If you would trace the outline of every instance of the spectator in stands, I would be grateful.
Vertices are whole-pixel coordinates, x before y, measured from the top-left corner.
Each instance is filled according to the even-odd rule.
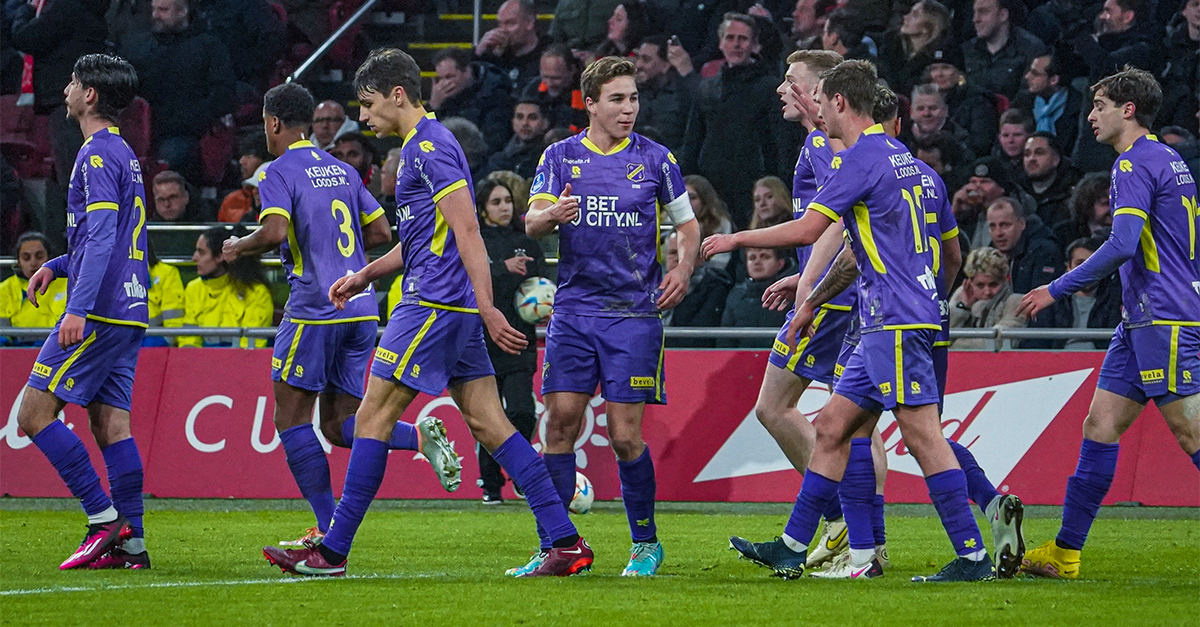
[[[261,102],[261,96],[268,87],[267,81],[286,44],[286,24],[281,22],[267,0],[206,0],[193,3],[199,14],[199,20],[206,32],[214,36],[222,42],[229,54],[234,76],[239,84],[240,102],[252,96]]]
[[[1083,176],[1074,187],[1068,202],[1070,218],[1052,226],[1056,242],[1069,242],[1107,233],[1113,224],[1109,198],[1110,178],[1109,172],[1093,172]]]
[[[1010,8],[1015,0],[975,0],[973,6],[973,21],[976,37],[966,42],[963,46],[966,75],[972,83],[983,89],[1012,98],[1016,95],[1021,86],[1022,75],[1032,59],[1045,54],[1046,50],[1042,42],[1026,30],[1013,24],[1010,19]]]
[[[548,275],[541,246],[525,233],[522,223],[518,220],[512,191],[496,180],[484,179],[476,187],[475,199],[481,234],[487,250],[492,279],[493,301],[513,327],[529,338],[537,337],[535,326],[521,318],[517,313],[514,301],[519,287],[529,278]],[[518,354],[512,355],[499,348],[489,336],[486,340],[489,356],[496,374],[496,381],[508,419],[527,440],[531,439],[537,425],[532,384],[537,365],[537,342],[531,342]],[[500,467],[483,447],[477,447],[484,504],[502,502],[500,491],[506,481]]]
[[[253,256],[242,256],[232,263],[222,261],[222,244],[235,233],[222,225],[208,229],[198,237],[192,258],[199,276],[188,283],[185,290],[184,327],[270,327],[273,321],[274,307],[265,272],[259,259]],[[233,336],[184,336],[177,339],[180,347],[224,346],[257,347],[267,346],[267,339],[237,338]]]
[[[657,30],[657,26],[650,9],[644,0],[625,0],[615,7],[607,23],[608,29],[606,39],[595,48],[595,57],[612,56],[629,57],[635,48],[644,38]]]
[[[931,64],[945,60],[961,66],[962,61],[951,61],[951,51],[946,44],[950,34],[948,30],[950,15],[949,9],[937,0],[919,0],[905,13],[900,26],[885,33],[879,57],[879,74],[887,79],[891,89],[900,94],[908,94],[916,85],[921,83],[926,70]]]
[[[865,33],[862,22],[844,8],[838,8],[829,13],[825,22],[822,37],[822,49],[839,53],[846,59],[858,59],[875,62],[875,54],[863,39]]]
[[[766,175],[784,170],[778,139],[782,125],[781,111],[775,89],[779,81],[773,69],[752,57],[757,48],[758,26],[754,19],[745,14],[727,13],[719,25],[718,35],[725,66],[716,76],[701,80],[697,99],[692,109],[686,132],[681,164],[684,172],[699,174],[710,180],[723,198],[730,199],[730,210],[735,226],[742,228],[748,225],[752,213],[751,198],[754,181]],[[794,158],[793,154],[787,157],[789,173]]]
[[[491,155],[487,163],[486,170],[490,172],[498,170],[511,170],[526,178],[534,176],[537,165],[546,146],[544,136],[549,126],[549,121],[544,113],[540,104],[536,99],[526,99],[517,103],[514,108],[511,122],[513,135],[506,146],[501,150]]]
[[[35,113],[48,116],[49,130],[49,145],[54,161],[54,193],[48,195],[44,214],[39,221],[47,237],[58,245],[65,245],[66,204],[67,192],[76,154],[84,141],[78,124],[67,118],[63,95],[64,87],[71,82],[73,68],[77,59],[86,54],[106,51],[105,41],[107,33],[104,16],[109,3],[104,0],[56,0],[45,3],[38,14],[35,2],[5,3],[16,7],[10,31],[1,34],[8,44],[33,57],[33,92]]]
[[[1057,137],[1058,145],[1067,151],[1074,146],[1083,102],[1082,94],[1070,86],[1062,75],[1055,54],[1046,54],[1033,58],[1024,76],[1025,88],[1012,102],[1012,107],[1027,112],[1033,117],[1036,130],[1051,133]]]
[[[131,41],[151,31],[151,0],[113,0],[105,16],[108,28],[108,42],[113,50],[122,50]]]
[[[713,234],[732,234],[732,225],[725,204],[707,179],[699,175],[687,175],[685,179],[686,189],[693,212],[701,228],[701,240]],[[725,271],[733,253],[720,253],[705,261],[704,265]]]
[[[970,177],[965,184],[952,195],[952,209],[961,231],[967,238],[971,248],[987,245],[990,240],[987,224],[986,209],[996,200],[1008,193],[1016,193],[1018,188],[1011,175],[999,160],[992,157],[986,157],[976,161],[969,169]]]
[[[500,183],[510,190],[513,197],[514,211],[514,220],[520,220],[522,224],[528,209],[530,181],[511,171],[501,170],[489,173],[485,180],[493,180]]]
[[[721,322],[721,327],[749,327],[760,328],[767,327],[778,329],[786,319],[786,313],[762,307],[762,296],[766,288],[785,276],[796,273],[796,268],[789,261],[789,255],[783,251],[774,249],[744,248],[746,278],[733,287],[727,298]],[[770,348],[773,338],[720,339],[716,343],[718,347],[753,348]]]
[[[262,164],[272,160],[273,156],[268,151],[264,135],[261,130],[257,129],[244,135],[239,143],[238,161],[240,169],[240,179],[244,180],[252,177]]]
[[[817,5],[822,4],[821,0],[796,0],[792,14],[791,39],[794,44],[794,49],[800,50],[809,49],[822,49],[822,39],[824,31],[825,13],[818,14]]]
[[[472,174],[472,180],[482,180],[489,152],[488,144],[484,135],[474,123],[464,118],[456,117],[441,119],[443,125],[450,131],[462,148]]]
[[[16,272],[0,283],[0,327],[35,328],[52,328],[65,311],[67,298],[67,281],[65,277],[56,279],[51,282],[45,293],[37,295],[37,307],[29,300],[26,293],[30,279],[49,259],[50,243],[43,234],[36,232],[25,232],[18,238],[14,253],[17,263]],[[40,345],[41,341],[31,342],[21,340],[5,341],[0,337],[0,344]]]
[[[1160,54],[1159,45],[1155,40],[1161,36],[1152,22],[1150,8],[1145,0],[1105,0],[1096,22],[1098,29],[1095,33],[1087,28],[1088,22],[1083,22],[1084,28],[1069,38],[1069,44],[1085,64],[1089,72],[1089,83],[1094,83],[1105,76],[1116,72],[1127,65],[1152,70],[1162,67],[1156,56]]]
[[[1038,130],[1026,140],[1024,152],[1024,177],[1023,186],[1037,204],[1036,212],[1046,226],[1055,225],[1069,217],[1068,201],[1072,191],[1082,174],[1067,161],[1063,160],[1060,148],[1055,137],[1049,133]]]
[[[147,238],[150,284],[147,294],[147,304],[150,327],[178,328],[183,326],[185,313],[185,293],[179,270],[174,266],[161,261],[156,254],[152,241]],[[177,344],[177,338],[145,336],[142,343],[143,346],[168,346]]]
[[[222,201],[217,218],[218,222],[233,223],[248,221],[256,223],[261,207],[261,201],[258,190],[258,185],[265,176],[269,161],[261,164],[248,177],[243,180],[241,188],[229,193]]]
[[[944,95],[935,83],[919,85],[913,89],[910,104],[912,122],[908,130],[898,136],[900,140],[913,151],[917,141],[939,135],[944,135],[967,151],[965,156],[968,160],[974,156],[969,147],[972,141],[968,132],[951,119]]]
[[[769,228],[792,219],[791,206],[791,193],[781,179],[775,176],[767,176],[756,181],[753,192],[753,213],[749,229]]]
[[[999,130],[991,154],[1003,162],[1010,172],[1017,173],[1022,172],[1025,146],[1026,141],[1035,130],[1034,121],[1021,110],[1017,109],[1008,109],[1000,118]]]
[[[186,175],[198,173],[198,141],[218,119],[232,111],[235,96],[234,73],[225,44],[192,23],[188,0],[152,0],[152,32],[132,41],[121,53],[136,69],[141,84],[140,95],[148,101],[152,116],[152,131],[159,159],[167,162],[169,167]]]
[[[155,215],[151,217],[151,221],[172,222],[195,222],[204,221],[204,217],[198,206],[192,203],[189,187],[184,177],[177,172],[170,170],[166,170],[155,176],[152,185],[152,190],[154,201]]]
[[[999,115],[997,111],[997,99],[995,95],[974,85],[960,70],[961,61],[949,56],[930,65],[928,69],[930,82],[936,84],[941,92],[947,107],[949,118],[966,131],[969,138],[968,148],[976,156],[989,154],[995,136],[999,126]]]
[[[472,54],[469,50],[458,48],[447,48],[438,52],[433,59],[436,72],[428,105],[440,118],[461,117],[474,123],[484,135],[488,148],[488,154],[501,150],[507,142],[511,134],[512,99],[510,95],[511,88],[507,75],[497,67],[485,62],[472,60]]]
[[[1042,285],[1047,284],[1062,273],[1062,258],[1057,244],[1053,241],[1051,232],[1036,215],[1027,215],[1019,200],[1009,197],[1002,197],[989,205],[987,212],[988,227],[991,238],[991,246],[1003,253],[1008,258],[1011,269],[1011,283],[1014,291],[1022,294]]]
[[[318,104],[314,110],[314,118],[312,128],[312,140],[318,146],[327,151],[332,149],[336,139],[343,134],[360,131],[358,123],[347,116],[343,107],[340,103],[331,100],[327,100]]]
[[[507,75],[512,88],[521,88],[539,74],[539,60],[544,46],[537,33],[536,8],[533,0],[506,0],[497,10],[497,27],[485,32],[475,49],[475,53],[481,60],[491,63],[499,68]]]
[[[1018,328],[1026,326],[1027,320],[1015,313],[1023,293],[1014,293],[1014,286],[1009,280],[1009,261],[1003,253],[991,247],[983,247],[971,251],[963,265],[966,280],[950,297],[950,328]],[[951,344],[954,349],[990,349],[994,345],[991,339],[957,339]]]
[[[396,221],[395,208],[396,210],[395,196],[396,180],[400,162],[401,148],[396,147],[389,150],[381,168],[380,185],[380,194],[375,198],[380,202],[391,225],[395,226]]]
[[[636,50],[635,64],[639,95],[638,128],[650,127],[658,131],[664,145],[673,150],[682,148],[689,112],[698,92],[699,76],[693,69],[685,51],[682,58],[687,60],[686,75],[676,66],[682,62],[678,55],[673,61],[668,53],[672,47],[666,35],[654,35],[643,40]],[[678,50],[682,52],[682,47],[674,46]]]
[[[577,60],[569,47],[562,45],[551,45],[541,54],[539,76],[524,86],[519,99],[524,100],[535,99],[542,105],[542,110],[549,116],[551,127],[566,127],[576,132],[586,127],[588,122],[582,94],[579,88],[579,74],[581,69]]]
[[[1157,119],[1164,124],[1185,126],[1200,132],[1193,120],[1197,98],[1197,84],[1200,79],[1200,0],[1186,0],[1178,16],[1167,27],[1164,45],[1166,66],[1161,76],[1164,98]]]
[[[359,175],[367,189],[374,197],[380,194],[380,176],[379,169],[376,164],[377,156],[375,147],[372,141],[361,133],[357,132],[342,134],[335,140],[333,148],[329,152],[336,158],[351,166]]]
[[[607,21],[621,0],[558,0],[554,13],[554,18],[550,30],[550,34],[556,42],[565,43],[575,49],[584,49],[593,47],[603,40],[608,29]]]
[[[914,156],[928,165],[941,176],[947,188],[957,190],[966,182],[964,178],[969,164],[960,146],[945,135],[940,133],[914,141]]]
[[[1047,310],[1042,312],[1030,323],[1030,327],[1070,329],[1098,328],[1111,330],[1121,323],[1121,292],[1119,274],[1115,272],[1100,281],[1056,302]],[[1106,241],[1107,237],[1094,236],[1075,240],[1066,249],[1066,271],[1073,270],[1089,258]],[[1064,340],[1022,341],[1021,348],[1031,348],[1077,350],[1105,350],[1109,343],[1109,338],[1101,340]]]
[[[696,269],[689,280],[688,292],[677,306],[663,314],[663,322],[665,326],[678,327],[720,327],[727,298],[733,283],[732,279],[725,270],[697,258]],[[678,241],[677,233],[673,230],[664,241],[664,253],[667,273],[672,270],[679,264]],[[672,339],[667,342],[672,347],[712,348],[716,345],[712,339]]]

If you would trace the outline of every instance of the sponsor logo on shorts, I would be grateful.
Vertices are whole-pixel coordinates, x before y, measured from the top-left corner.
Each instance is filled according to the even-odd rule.
[[[414,364],[410,371],[410,376],[413,378],[418,378],[420,374],[420,365]]]
[[[375,358],[387,364],[395,364],[398,357],[398,354],[378,346],[375,353]]]
[[[547,361],[543,363],[542,372],[542,377],[543,381],[548,377],[550,369],[550,363]]]
[[[805,362],[806,366],[812,368],[815,364],[815,356],[810,354],[806,357]]]
[[[1152,370],[1144,370],[1140,372],[1141,379],[1143,383],[1154,383],[1161,382],[1165,379],[1164,369],[1154,369]]]
[[[1192,383],[1192,374],[1190,370],[1182,370],[1182,377],[1185,383]]]
[[[891,394],[892,390],[892,386],[891,386],[890,382],[883,382],[879,387],[882,394],[886,396]]]
[[[790,353],[790,347],[785,343],[777,339],[773,343],[773,350],[781,355],[786,356]]]
[[[920,383],[916,381],[912,381],[910,384],[910,390],[912,394],[921,394],[921,387]]]
[[[52,374],[52,369],[44,364],[35,361],[32,372],[36,375],[42,377],[48,377]]]
[[[844,371],[844,366],[841,364],[835,364],[834,373],[835,377],[841,377]]]
[[[295,369],[295,376],[299,378],[303,377],[304,376],[304,372],[303,367],[298,365]]]
[[[655,377],[648,377],[630,376],[630,386],[633,388],[654,388],[656,384]]]
[[[74,383],[74,382],[73,378],[68,378],[66,381],[65,385],[65,389],[69,391],[73,389]]]
[[[271,363],[272,369],[278,369],[282,368],[282,361],[278,358],[272,357]]]

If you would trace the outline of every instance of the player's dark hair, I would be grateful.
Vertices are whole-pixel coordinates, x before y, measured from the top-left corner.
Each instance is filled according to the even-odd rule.
[[[355,73],[354,88],[358,94],[373,92],[388,95],[396,86],[403,89],[410,104],[417,105],[421,102],[421,83],[420,68],[410,55],[403,51],[395,48],[380,48],[373,50]]]
[[[75,77],[82,87],[94,89],[98,95],[94,111],[98,117],[115,122],[122,110],[129,106],[136,96],[139,85],[137,74],[132,65],[119,56],[97,53],[81,56],[75,63],[72,70]]]
[[[872,117],[875,122],[882,123],[893,119],[898,116],[899,101],[898,97],[892,90],[885,86],[877,83],[875,91],[875,101],[872,111]]]
[[[1135,118],[1140,127],[1151,129],[1162,102],[1163,94],[1161,86],[1151,73],[1131,66],[1127,66],[1121,71],[1102,79],[1091,87],[1093,96],[1102,95],[1119,106],[1129,102],[1135,105]]]
[[[452,48],[444,48],[436,53],[432,58],[432,62],[435,67],[444,60],[451,60],[455,65],[457,69],[462,70],[468,68],[474,58],[474,54],[470,49],[450,47]]]
[[[358,131],[341,134],[334,142],[334,146],[346,142],[355,142],[360,145],[368,160],[368,162],[373,164],[377,162],[378,152],[373,142],[365,135]]]
[[[844,60],[842,56],[834,51],[824,50],[799,50],[791,53],[786,60],[789,65],[795,63],[802,63],[811,71],[818,76],[822,73],[835,67]]]
[[[267,285],[268,281],[266,273],[258,255],[247,255],[239,256],[234,262],[227,262],[221,259],[223,243],[232,236],[244,237],[249,234],[245,227],[237,224],[231,228],[224,225],[209,227],[201,234],[205,239],[206,246],[219,263],[231,280],[247,288],[257,284]]]
[[[859,60],[848,60],[831,69],[821,73],[822,89],[825,97],[831,99],[837,94],[841,94],[846,101],[851,110],[861,115],[871,115],[874,105],[878,75],[875,65],[867,61]]]
[[[33,241],[37,241],[41,243],[49,257],[51,250],[49,240],[43,233],[35,231],[28,231],[20,235],[13,249],[13,257],[19,257],[20,248],[26,243]]]
[[[1036,125],[1032,117],[1028,115],[1021,109],[1010,108],[1001,115],[999,122],[999,126],[1010,125],[1021,125],[1027,134],[1032,134],[1036,129]]]
[[[498,187],[507,190],[514,199],[513,215],[509,224],[499,228],[505,228],[524,233],[524,226],[520,224],[515,198],[515,194],[508,184],[498,179],[485,178],[475,185],[475,200],[478,220],[481,226],[485,226],[485,218],[487,211],[487,204],[491,194]]]
[[[1088,232],[1095,205],[1102,200],[1108,200],[1111,180],[1109,171],[1086,173],[1077,183],[1072,191],[1068,201],[1068,207],[1071,221],[1075,226],[1076,232],[1081,233]]]
[[[626,58],[610,56],[595,60],[586,67],[581,77],[580,85],[583,96],[594,101],[599,101],[602,86],[615,78],[623,76],[635,77],[636,69],[634,63]]]
[[[315,104],[312,94],[304,87],[296,83],[284,83],[274,87],[267,91],[264,97],[264,110],[267,114],[278,118],[286,128],[309,128],[313,123]]]
[[[1027,143],[1029,139],[1038,138],[1045,140],[1048,146],[1057,156],[1062,157],[1062,149],[1057,138],[1054,134],[1047,131],[1037,131],[1030,134],[1026,141]]]

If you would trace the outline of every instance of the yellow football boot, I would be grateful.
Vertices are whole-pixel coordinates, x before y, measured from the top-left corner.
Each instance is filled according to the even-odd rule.
[[[1026,552],[1022,561],[1022,571],[1031,575],[1050,578],[1075,579],[1079,576],[1081,550],[1060,548],[1053,539],[1032,550]]]

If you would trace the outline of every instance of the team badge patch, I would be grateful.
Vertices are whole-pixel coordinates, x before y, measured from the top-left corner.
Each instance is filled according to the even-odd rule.
[[[627,171],[626,175],[629,180],[636,183],[644,182],[645,176],[645,166],[642,164],[637,164],[631,163],[627,165]]]

